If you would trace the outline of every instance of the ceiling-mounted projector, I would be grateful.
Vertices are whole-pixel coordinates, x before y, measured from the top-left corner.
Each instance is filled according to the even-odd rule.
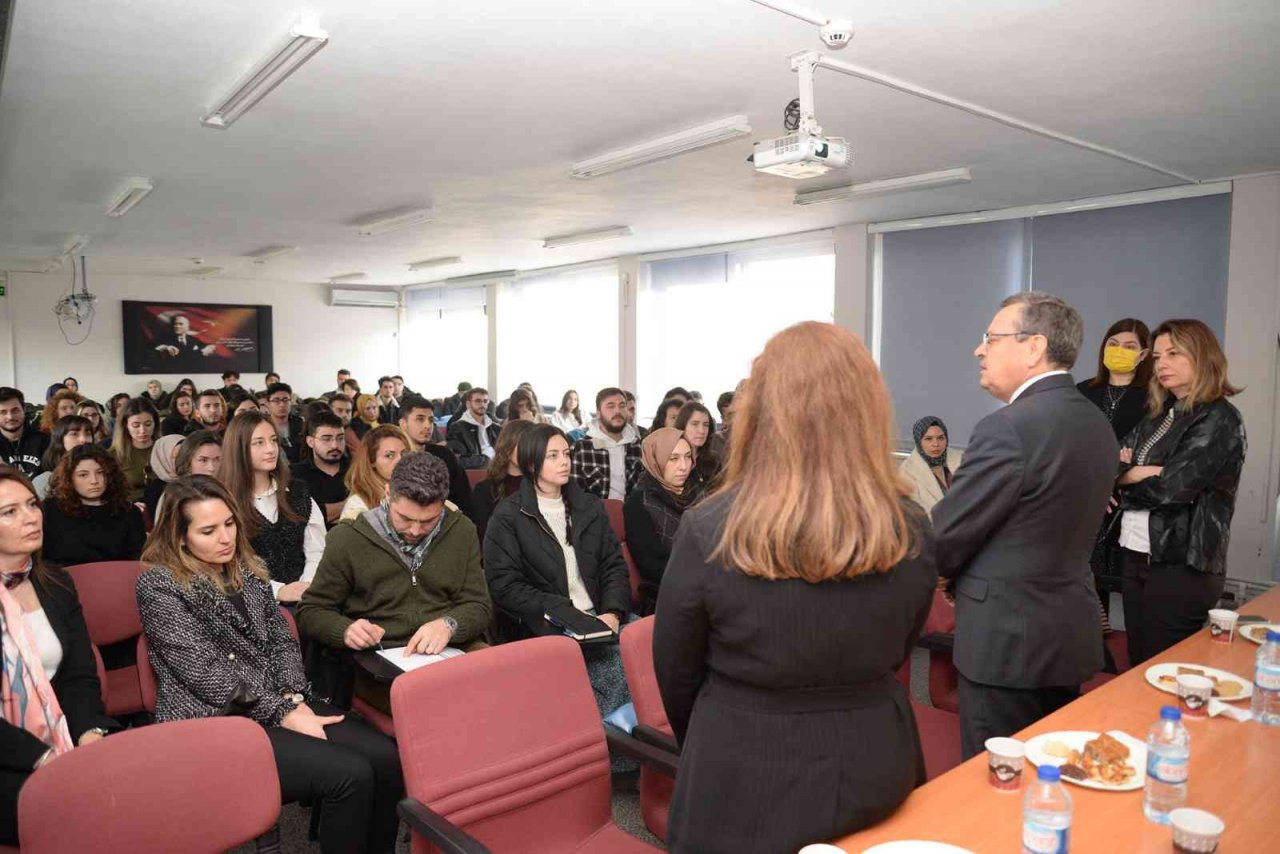
[[[798,180],[822,176],[833,170],[846,167],[851,160],[847,140],[839,137],[826,137],[819,134],[801,132],[778,138],[755,142],[752,159],[755,169],[760,172]]]

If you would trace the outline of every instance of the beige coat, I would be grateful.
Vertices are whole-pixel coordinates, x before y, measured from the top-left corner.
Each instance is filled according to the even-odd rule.
[[[928,512],[945,496],[941,485],[928,464],[916,449],[900,465],[900,472],[907,480],[912,488],[911,498]],[[947,466],[954,476],[962,461],[962,452],[949,447],[946,452]]]

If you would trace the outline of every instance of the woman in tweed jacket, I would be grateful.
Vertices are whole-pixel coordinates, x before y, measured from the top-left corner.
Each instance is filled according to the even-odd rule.
[[[159,721],[242,714],[264,725],[275,754],[283,802],[316,798],[323,802],[320,836],[323,852],[392,852],[398,823],[394,809],[404,789],[396,747],[391,740],[315,697],[304,674],[299,647],[272,594],[265,569],[248,544],[239,510],[226,488],[208,476],[188,476],[173,481],[167,489],[164,509],[142,559],[154,566],[137,580],[137,598],[158,688],[156,715]]]

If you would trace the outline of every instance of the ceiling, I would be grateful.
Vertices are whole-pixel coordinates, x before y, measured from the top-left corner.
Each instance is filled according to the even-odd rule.
[[[618,255],[735,241],[865,220],[877,221],[1120,193],[1177,183],[1165,175],[1039,137],[831,71],[817,72],[817,117],[829,134],[849,137],[856,158],[850,174],[800,183],[752,172],[748,139],[587,182],[568,178],[570,162],[731,114],[748,113],[757,139],[781,135],[782,107],[797,94],[788,54],[822,47],[814,27],[744,0],[472,0],[466,2],[312,0],[306,7],[280,0],[175,3],[170,0],[14,0],[0,92],[0,270],[42,263],[70,233],[88,234],[91,271],[170,276],[191,268],[196,256],[238,278],[309,282],[363,270],[368,284],[404,285],[432,277],[407,271],[409,261],[459,255],[466,263],[434,272],[434,277],[545,267]],[[857,32],[850,46],[835,56],[1207,179],[1280,169],[1280,4],[1274,0],[1124,0],[863,0],[803,0],[826,15],[851,15]],[[228,131],[203,128],[197,120],[248,68],[268,55],[303,11],[314,13],[331,38],[329,45]],[[795,190],[937,170],[968,165],[972,184],[805,208],[791,205]],[[410,205],[436,209],[432,223],[379,237],[358,237],[353,220]],[[102,207],[122,180],[135,174],[153,179],[155,191],[127,215],[109,220]],[[631,238],[554,250],[541,248],[547,235],[631,225]],[[300,247],[296,254],[255,266],[243,254],[275,243]]]

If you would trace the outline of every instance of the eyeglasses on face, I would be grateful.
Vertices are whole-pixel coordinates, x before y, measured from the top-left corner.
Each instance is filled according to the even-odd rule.
[[[997,333],[984,332],[982,336],[982,346],[989,346],[992,340],[1008,337],[1017,337],[1021,339],[1030,335],[1029,333],[1018,331],[1019,332]]]

